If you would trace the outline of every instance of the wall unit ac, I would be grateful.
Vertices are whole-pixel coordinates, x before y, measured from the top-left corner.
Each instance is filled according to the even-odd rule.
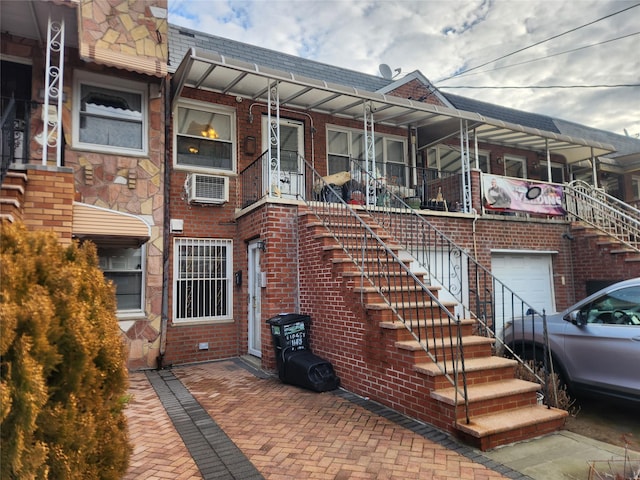
[[[219,205],[228,202],[229,194],[229,178],[224,176],[218,176],[192,173],[187,176],[186,189],[189,203],[218,204]]]

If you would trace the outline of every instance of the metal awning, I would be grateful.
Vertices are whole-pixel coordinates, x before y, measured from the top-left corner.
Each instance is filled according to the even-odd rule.
[[[216,53],[192,47],[185,55],[172,78],[172,106],[178,99],[185,86],[227,94],[267,104],[269,86],[277,81],[281,107],[363,121],[364,104],[369,104],[376,124],[405,128],[413,127],[418,129],[421,144],[435,143],[460,131],[462,121],[465,127],[475,131],[478,141],[521,149],[543,152],[548,151],[562,155],[571,163],[612,152],[616,149],[610,145],[540,130],[485,117],[478,114],[363,90],[328,82],[225,57]]]
[[[111,210],[93,205],[77,202],[73,202],[73,217],[72,236],[79,239],[88,239],[100,242],[107,242],[111,245],[134,247],[140,246],[150,239],[151,231],[150,227],[144,220],[137,216],[128,213]]]

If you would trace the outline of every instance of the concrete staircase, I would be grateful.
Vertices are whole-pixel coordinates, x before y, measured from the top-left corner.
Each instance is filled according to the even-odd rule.
[[[378,389],[361,389],[357,382],[343,386],[401,412],[429,423],[461,438],[466,442],[483,450],[553,432],[563,425],[567,412],[538,404],[537,394],[540,385],[515,378],[516,360],[492,356],[493,339],[474,334],[477,330],[475,319],[462,319],[460,334],[449,326],[449,317],[441,308],[453,311],[455,304],[447,303],[437,306],[400,264],[390,265],[385,272],[386,277],[401,276],[408,277],[413,283],[402,281],[402,292],[380,290],[372,284],[362,282],[360,269],[330,232],[332,225],[325,225],[309,211],[301,210],[300,223],[321,247],[324,261],[330,263],[333,276],[342,280],[343,294],[347,299],[362,298],[362,304],[352,309],[362,323],[377,325],[379,332],[376,337],[377,347],[365,352],[368,378],[362,382],[376,383],[376,375],[389,369],[403,373],[401,382],[388,382]],[[393,306],[398,306],[398,302],[412,303],[416,313],[423,312],[423,317],[405,323],[395,314]],[[455,370],[453,360],[439,361],[444,345],[452,345],[454,351],[462,351],[464,356],[464,370]],[[376,231],[375,223],[364,213],[358,213],[396,255],[400,254],[398,246],[381,232]],[[348,231],[340,228],[341,236],[365,236],[364,228],[351,227]],[[466,378],[466,395],[468,399],[468,422],[462,385],[463,377]],[[339,213],[335,213],[335,223],[345,225]],[[459,387],[455,389],[451,380],[455,378],[457,372]],[[431,292],[437,297],[438,287],[429,287]],[[366,248],[381,248],[377,245]],[[357,259],[359,252],[354,252]]]

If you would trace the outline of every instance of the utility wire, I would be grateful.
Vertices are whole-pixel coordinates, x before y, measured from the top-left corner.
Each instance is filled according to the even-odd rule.
[[[629,10],[640,6],[640,2],[636,4],[614,13],[605,16],[590,22],[553,36],[541,41],[535,43],[512,52],[490,61],[484,63],[480,65],[459,73],[440,80],[436,83],[442,82],[458,76],[459,75],[473,71],[500,60],[516,54],[544,43],[576,31],[591,25]]]
[[[437,87],[444,89],[564,89],[587,88],[617,88],[640,87],[640,83],[636,84],[620,84],[606,85],[602,84],[598,85],[558,85],[536,86],[455,86]]]
[[[551,58],[558,56],[601,45],[623,39],[640,34],[640,32],[636,32],[627,35],[591,44],[560,52],[537,58],[508,65],[497,67],[479,72],[471,73],[463,73],[455,77],[457,78],[462,78],[468,76],[472,76],[513,67]],[[446,86],[442,86],[444,89]]]

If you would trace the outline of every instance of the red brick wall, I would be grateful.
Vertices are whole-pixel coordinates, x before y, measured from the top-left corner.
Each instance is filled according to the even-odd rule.
[[[606,237],[594,235],[590,230],[574,229],[570,232],[575,238],[571,241],[567,240],[571,246],[574,275],[572,280],[577,301],[587,296],[587,281],[606,281],[612,283],[629,278],[640,277],[640,254],[630,253],[611,253],[622,250],[619,245],[612,245],[608,243]]]
[[[28,179],[25,190],[23,210],[23,221],[29,230],[50,230],[56,232],[59,236],[61,243],[70,244],[72,235],[73,213],[73,203],[75,192],[73,174],[72,170],[68,168],[45,167],[29,165],[26,169]]]

